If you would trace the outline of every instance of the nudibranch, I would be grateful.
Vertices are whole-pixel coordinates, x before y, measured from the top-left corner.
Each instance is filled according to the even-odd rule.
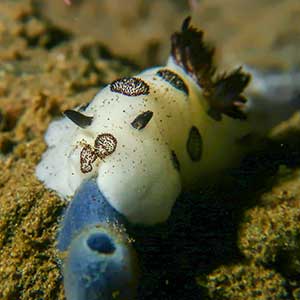
[[[135,76],[118,79],[101,90],[86,106],[65,111],[65,118],[51,123],[45,136],[48,147],[36,169],[36,175],[47,187],[56,191],[64,197],[72,196],[84,180],[96,178],[99,189],[104,194],[110,205],[134,224],[153,225],[167,220],[176,199],[182,190],[191,188],[229,166],[236,164],[242,153],[239,140],[251,132],[251,124],[247,120],[247,112],[246,99],[242,94],[251,77],[238,68],[230,73],[217,76],[213,59],[214,49],[203,42],[203,33],[190,25],[190,17],[183,22],[181,31],[173,34],[171,40],[171,53],[166,66],[151,68]]]
[[[166,222],[177,198],[183,190],[195,189],[221,174],[227,168],[238,165],[241,159],[249,149],[249,143],[244,143],[248,136],[262,135],[281,118],[300,108],[286,92],[291,87],[278,81],[284,77],[262,76],[255,71],[254,84],[248,90],[248,101],[243,94],[251,78],[239,67],[227,74],[216,75],[216,69],[213,59],[214,49],[203,42],[203,33],[190,25],[190,17],[183,22],[181,31],[173,34],[171,40],[171,54],[165,66],[150,68],[137,75],[116,80],[104,88],[86,105],[64,112],[65,118],[51,122],[45,136],[48,147],[36,169],[36,175],[49,188],[54,190],[67,199],[72,198],[65,212],[58,236],[58,249],[65,253],[63,276],[67,299],[87,300],[100,299],[134,299],[137,291],[137,270],[136,255],[126,231],[135,234],[140,228],[152,230],[156,224]],[[261,91],[261,97],[252,97],[257,91]],[[277,82],[274,89],[273,80]],[[270,97],[273,102],[271,110]]]

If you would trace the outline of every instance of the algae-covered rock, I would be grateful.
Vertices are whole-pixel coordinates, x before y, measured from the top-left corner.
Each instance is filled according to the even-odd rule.
[[[208,39],[212,41],[222,55],[220,62],[227,68],[239,64],[247,64],[257,68],[269,69],[280,68],[288,69],[299,66],[299,16],[300,4],[298,0],[273,1],[223,0],[179,0],[175,1],[167,0],[162,1],[158,0],[147,1],[141,0],[127,0],[127,7],[122,7],[124,0],[106,0],[72,1],[72,5],[68,6],[61,0],[41,1],[41,10],[47,17],[77,36],[84,35],[90,35],[104,42],[119,55],[122,55],[151,66],[165,62],[169,49],[168,41],[171,32],[177,30],[178,26],[186,16],[192,15],[194,24],[204,30]],[[127,37],[133,37],[132,41]]]
[[[263,264],[279,268],[279,270],[289,276],[300,274],[300,182],[299,178],[300,174],[299,170],[290,171],[282,167],[278,175],[278,181],[271,191],[264,193],[261,197],[259,205],[248,210],[245,214],[244,220],[241,226],[239,234],[239,246],[243,254],[250,259]]]
[[[2,164],[0,170],[0,258],[0,298],[4,300],[17,299],[52,299],[51,297],[58,299],[61,292],[61,277],[58,265],[58,257],[54,248],[57,220],[64,206],[63,201],[57,197],[53,192],[47,191],[34,175],[34,168],[44,147],[40,140],[37,140],[17,146],[13,155]]]
[[[129,62],[116,58],[99,42],[92,39],[73,39],[65,32],[40,15],[36,4],[32,1],[25,0],[23,1],[0,1],[0,57],[1,61],[0,68],[0,154],[7,154],[12,151],[13,147],[18,143],[25,140],[30,140],[36,136],[41,136],[45,131],[50,120],[54,117],[59,117],[64,110],[89,101],[96,93],[101,86],[115,79],[119,76],[124,76],[133,70]],[[57,35],[57,31],[62,33]]]
[[[299,300],[300,298],[300,288],[298,288],[293,291],[293,296],[295,300]]]
[[[300,284],[299,280],[300,270],[300,175],[300,169],[290,169],[284,166],[281,166],[270,190],[263,193],[257,200],[257,205],[247,210],[241,223],[239,232],[238,243],[239,248],[246,258],[254,264],[267,267],[277,271],[286,279],[288,290],[292,292],[294,299],[299,299],[299,288]]]
[[[289,299],[287,290],[286,289],[286,281],[281,275],[273,270],[267,269],[253,264],[249,265],[238,264],[231,266],[221,266],[208,276],[207,286],[211,299],[218,300],[252,300],[257,299],[263,300],[271,299],[269,300]]]

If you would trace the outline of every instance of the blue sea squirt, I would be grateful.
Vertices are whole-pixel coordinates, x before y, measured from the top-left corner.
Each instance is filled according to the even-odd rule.
[[[134,299],[136,293],[138,272],[137,267],[137,260],[135,251],[132,246],[132,242],[125,231],[124,224],[124,218],[113,208],[109,205],[99,190],[95,179],[84,182],[76,193],[65,213],[63,221],[58,238],[58,250],[67,252],[63,271],[65,292],[67,299],[79,300],[116,299]]]

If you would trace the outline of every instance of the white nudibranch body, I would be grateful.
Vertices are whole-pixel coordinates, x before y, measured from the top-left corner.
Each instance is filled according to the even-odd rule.
[[[166,66],[149,69],[133,77],[116,80],[98,93],[86,108],[65,111],[66,117],[51,123],[45,137],[48,148],[36,169],[36,175],[48,187],[56,191],[64,197],[72,196],[83,181],[96,176],[99,188],[112,206],[131,222],[149,225],[166,221],[177,197],[183,188],[189,188],[224,169],[237,163],[242,153],[239,139],[250,133],[251,127],[245,118],[243,105],[246,99],[240,95],[250,78],[239,70],[212,81],[212,50],[203,44],[202,33],[189,26],[189,19],[183,23],[182,31],[172,36],[172,54]]]

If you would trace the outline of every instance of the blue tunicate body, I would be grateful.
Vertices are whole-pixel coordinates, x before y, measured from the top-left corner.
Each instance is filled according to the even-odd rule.
[[[60,251],[65,251],[68,247],[74,237],[85,227],[95,224],[111,222],[116,222],[125,226],[126,227],[127,223],[126,219],[111,206],[101,192],[100,192],[95,179],[90,179],[82,184],[74,196],[65,213],[58,239],[58,244],[57,246]]]
[[[113,208],[112,208],[98,188],[95,178],[83,183],[76,193],[65,213],[64,217],[58,237],[58,249],[61,251],[66,251],[66,256],[63,269],[64,287],[67,300],[93,300],[134,299],[137,288],[137,260],[136,255],[125,229],[128,221]]]
[[[132,248],[128,243],[106,228],[98,225],[94,225],[84,229],[77,237],[72,240],[64,266],[64,286],[67,299],[78,300],[90,300],[135,299],[137,281],[136,270],[136,260],[134,252]],[[87,241],[94,236],[94,244],[100,244],[103,240],[105,250],[110,250],[109,253],[98,251],[96,247],[91,248]],[[100,248],[103,250],[103,242]]]

